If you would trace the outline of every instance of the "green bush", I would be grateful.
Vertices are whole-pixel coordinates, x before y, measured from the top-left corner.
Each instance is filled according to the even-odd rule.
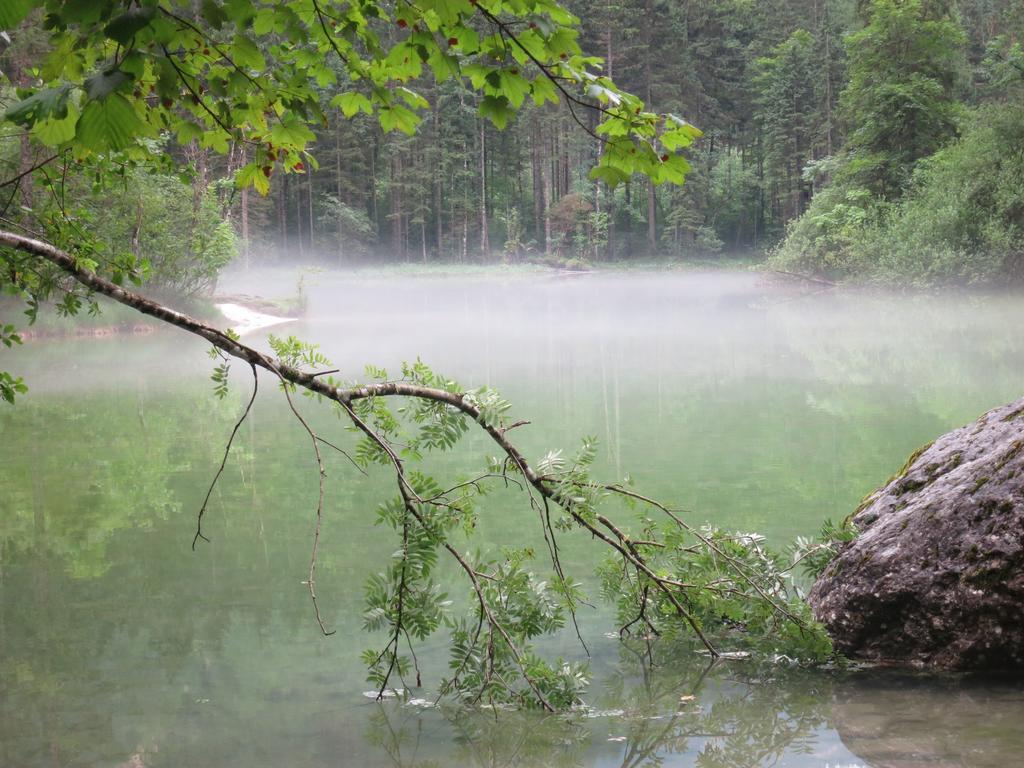
[[[233,226],[221,216],[215,194],[211,190],[197,197],[194,189],[175,176],[138,170],[127,174],[123,185],[116,189],[105,188],[84,202],[97,240],[114,250],[134,252],[136,257],[149,263],[149,286],[186,295],[198,294],[213,290],[219,271],[237,255],[237,238]]]
[[[941,283],[970,284],[1002,282],[1024,278],[1024,106],[1016,102],[979,108],[969,117],[961,138],[918,163],[905,196],[897,203],[885,203],[863,189],[849,187],[838,181],[815,197],[808,212],[790,225],[786,239],[771,256],[769,264],[782,269],[925,285]]]

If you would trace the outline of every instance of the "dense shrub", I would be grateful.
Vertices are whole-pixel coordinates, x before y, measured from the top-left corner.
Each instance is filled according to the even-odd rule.
[[[886,203],[863,189],[837,182],[815,197],[807,213],[791,225],[784,243],[773,253],[770,264],[783,269],[890,281],[897,279],[918,284],[949,283],[984,283],[1024,278],[1024,107],[1017,102],[983,107],[971,115],[961,138],[918,163],[907,191],[898,203]]]

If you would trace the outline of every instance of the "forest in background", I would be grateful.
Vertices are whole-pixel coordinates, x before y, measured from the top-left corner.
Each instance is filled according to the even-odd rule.
[[[924,281],[989,279],[1020,269],[1024,203],[1021,36],[1024,10],[1016,0],[768,0],[617,0],[567,3],[583,20],[582,48],[605,58],[605,72],[657,111],[682,115],[705,134],[687,153],[692,167],[684,186],[656,185],[639,176],[613,190],[587,176],[600,154],[595,111],[527,103],[502,131],[478,115],[478,96],[467,83],[418,84],[431,109],[415,135],[387,131],[344,95],[354,87],[336,62],[337,83],[322,87],[322,101],[331,118],[318,130],[314,152],[320,167],[277,175],[266,198],[235,186],[234,175],[249,161],[240,145],[221,155],[193,144],[180,151],[191,170],[184,178],[130,169],[117,188],[96,189],[88,213],[92,237],[130,244],[150,259],[154,281],[192,293],[210,284],[219,268],[238,255],[248,264],[317,262],[341,266],[364,263],[533,261],[548,258],[589,262],[700,257],[768,249],[775,266],[802,272],[898,276]],[[11,35],[0,65],[12,84],[29,84],[45,35],[33,16]],[[27,141],[8,138],[2,145],[9,165],[31,166]],[[38,189],[22,184],[23,208],[38,207]]]

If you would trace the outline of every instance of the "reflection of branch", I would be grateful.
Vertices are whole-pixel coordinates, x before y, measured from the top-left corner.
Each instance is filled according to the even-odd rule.
[[[233,441],[242,424],[249,414],[257,396],[258,386],[258,378],[256,366],[250,362],[254,383],[252,394],[243,413],[236,423],[227,442],[221,463],[211,483],[197,515],[196,532],[192,542],[192,549],[195,550],[196,544],[199,539],[209,542],[208,538],[202,533],[202,520],[212,493],[225,467]]]

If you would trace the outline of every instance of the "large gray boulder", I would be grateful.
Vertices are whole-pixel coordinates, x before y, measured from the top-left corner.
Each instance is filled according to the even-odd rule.
[[[815,616],[825,624],[838,649],[852,658],[951,669],[1003,669],[1024,667],[1024,403],[1023,399],[985,414],[974,423],[945,435],[913,455],[902,472],[865,500],[852,517],[861,534],[844,547],[816,581],[809,596]]]

